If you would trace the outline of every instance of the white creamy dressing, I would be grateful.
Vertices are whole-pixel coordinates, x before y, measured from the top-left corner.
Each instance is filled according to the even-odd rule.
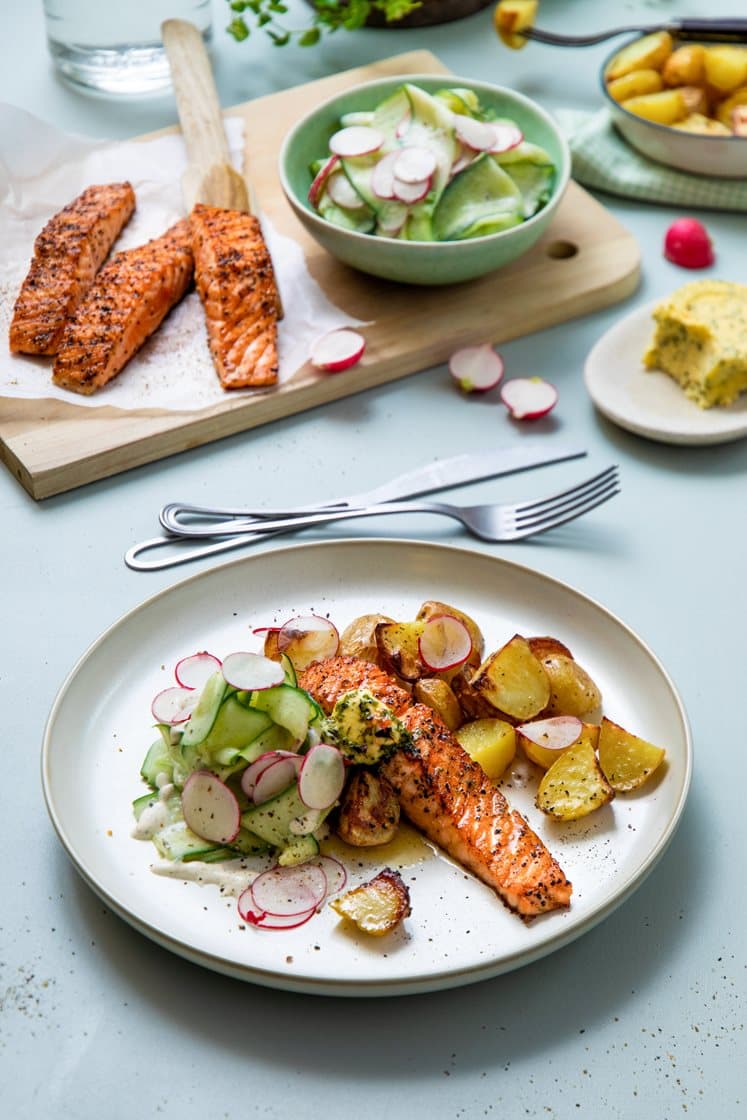
[[[202,886],[207,885],[218,886],[223,894],[238,897],[258,874],[258,870],[250,868],[242,859],[212,864],[196,861],[183,862],[185,861],[164,862],[152,865],[153,874],[196,883]]]
[[[156,834],[170,823],[171,817],[168,801],[174,795],[175,787],[168,780],[167,774],[159,774],[156,780],[159,790],[158,797],[144,809],[135,825],[131,835],[137,840],[152,840]]]

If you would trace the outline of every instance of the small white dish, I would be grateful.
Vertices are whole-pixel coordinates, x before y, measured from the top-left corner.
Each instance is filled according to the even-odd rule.
[[[609,420],[630,431],[650,439],[670,444],[703,445],[734,441],[747,435],[747,394],[728,407],[716,407],[704,410],[688,399],[675,381],[662,371],[645,369],[642,358],[654,334],[653,312],[658,300],[638,308],[608,330],[592,348],[585,363],[584,376],[586,387],[595,405]]]

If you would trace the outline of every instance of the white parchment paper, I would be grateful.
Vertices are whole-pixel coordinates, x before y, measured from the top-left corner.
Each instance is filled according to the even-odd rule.
[[[6,340],[15,300],[31,259],[34,239],[49,218],[90,184],[128,180],[136,191],[137,209],[114,247],[118,250],[135,246],[159,235],[185,214],[180,182],[188,162],[182,136],[171,135],[147,141],[109,142],[65,134],[21,109],[0,103],[0,330]],[[198,295],[193,291],[179,304],[118,377],[92,396],[84,396],[56,387],[51,380],[51,359],[11,355],[5,346],[0,347],[0,397],[60,399],[82,407],[111,406],[127,410],[140,409],[201,410],[228,398],[218,381],[208,349],[203,313]],[[264,234],[273,260],[285,312],[279,327],[279,381],[286,381],[307,359],[312,341],[324,332],[345,325],[360,325],[329,302],[307,271],[300,245],[276,231],[261,215]],[[225,123],[234,166],[242,168],[243,121],[227,116]],[[229,397],[253,395],[258,390],[232,390]]]

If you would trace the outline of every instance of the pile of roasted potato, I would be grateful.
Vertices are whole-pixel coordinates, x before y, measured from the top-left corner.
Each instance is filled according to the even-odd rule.
[[[677,43],[666,30],[649,34],[623,47],[608,63],[604,75],[607,93],[626,110],[649,121],[681,130],[707,135],[747,136],[747,46],[735,44],[704,45],[696,43]]]
[[[513,635],[502,647],[486,654],[483,634],[475,621],[459,609],[439,601],[423,602],[415,618],[405,622],[374,614],[358,617],[341,633],[339,653],[369,660],[392,675],[419,701],[434,709],[471,757],[494,779],[500,778],[519,751],[543,771],[535,802],[544,813],[563,821],[578,819],[611,800],[618,793],[640,788],[663,762],[666,752],[602,716],[602,694],[588,672],[576,661],[568,647],[554,637]],[[464,663],[437,673],[427,668],[421,659],[419,640],[427,620],[446,615],[459,619],[469,631],[473,648]],[[557,726],[559,717],[573,738],[560,749],[545,732]]]

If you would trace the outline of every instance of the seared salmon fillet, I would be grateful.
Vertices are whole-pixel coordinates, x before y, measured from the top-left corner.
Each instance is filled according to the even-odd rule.
[[[64,327],[88,291],[115,240],[135,209],[135,196],[130,183],[125,182],[91,186],[50,219],[35,241],[33,258],[17,299],[9,333],[10,351],[49,356],[57,352]]]
[[[190,218],[195,264],[195,280],[205,311],[209,347],[222,388],[262,387],[275,384],[278,376],[277,329],[279,302],[273,267],[257,218],[251,214],[199,204],[192,208]]]
[[[101,270],[88,294],[64,330],[53,368],[53,381],[60,386],[85,395],[90,395],[115,377],[160,324],[170,310],[185,294],[192,280],[193,260],[188,220],[182,219],[161,236],[141,246],[115,254]]]
[[[573,888],[555,859],[521,814],[511,808],[502,792],[467,754],[435,712],[423,704],[413,703],[411,697],[378,667],[353,657],[335,657],[308,667],[300,676],[299,683],[329,713],[338,699],[351,689],[366,689],[394,710],[412,741],[401,747],[379,768],[397,792],[402,810],[417,828],[496,892],[506,905],[526,919],[569,905]]]

